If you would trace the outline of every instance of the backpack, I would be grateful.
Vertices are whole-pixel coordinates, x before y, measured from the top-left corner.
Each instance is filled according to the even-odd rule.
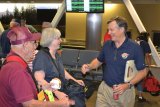
[[[97,87],[97,84],[94,83],[90,80],[84,80],[85,85],[84,92],[85,90],[85,95],[86,99],[89,99],[93,94]]]
[[[154,96],[158,96],[160,93],[160,83],[152,74],[150,70],[149,73],[145,79],[144,78],[144,82],[143,87],[144,91],[148,92],[152,95]]]

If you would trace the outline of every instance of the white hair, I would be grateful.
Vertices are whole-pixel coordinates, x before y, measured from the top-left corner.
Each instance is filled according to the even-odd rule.
[[[56,28],[46,28],[44,29],[43,29],[41,38],[40,43],[41,46],[46,47],[50,47],[48,46],[52,43],[53,39],[54,39],[61,36],[61,35],[60,31]]]

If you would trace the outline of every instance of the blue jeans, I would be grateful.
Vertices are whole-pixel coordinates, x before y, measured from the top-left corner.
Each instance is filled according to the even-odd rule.
[[[142,80],[138,83],[137,84],[137,88],[138,92],[143,92],[143,88],[142,84],[143,80]]]

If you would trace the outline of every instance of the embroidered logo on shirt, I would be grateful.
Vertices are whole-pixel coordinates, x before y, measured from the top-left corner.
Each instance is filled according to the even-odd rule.
[[[125,59],[130,55],[128,53],[124,53],[120,55],[123,57],[121,58]]]

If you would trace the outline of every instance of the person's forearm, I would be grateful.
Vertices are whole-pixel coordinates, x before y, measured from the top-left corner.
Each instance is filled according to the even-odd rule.
[[[75,81],[76,79],[72,76],[65,70],[64,69],[65,73],[65,77],[67,80],[71,79]]]
[[[101,64],[97,59],[98,58],[94,59],[89,65],[88,63],[88,66],[90,70],[98,68]]]
[[[152,65],[151,64],[151,55],[150,54],[146,54],[146,61],[148,66]]]
[[[56,101],[52,102],[46,101],[42,101],[34,100],[34,99],[23,103],[23,107],[64,107],[61,105],[65,105],[61,102],[63,101]]]
[[[44,79],[45,75],[44,71],[36,71],[34,75],[36,79],[36,81],[37,81],[39,86],[42,86],[42,89],[46,90],[44,89],[50,89],[50,86],[48,82]]]
[[[143,69],[143,70],[138,72],[136,75],[130,82],[134,85],[140,81],[145,77],[146,77],[146,76],[148,72],[146,69],[147,68]]]
[[[34,76],[39,85],[42,85],[46,83],[45,79],[44,81],[45,75],[44,71],[36,71],[34,74]]]

